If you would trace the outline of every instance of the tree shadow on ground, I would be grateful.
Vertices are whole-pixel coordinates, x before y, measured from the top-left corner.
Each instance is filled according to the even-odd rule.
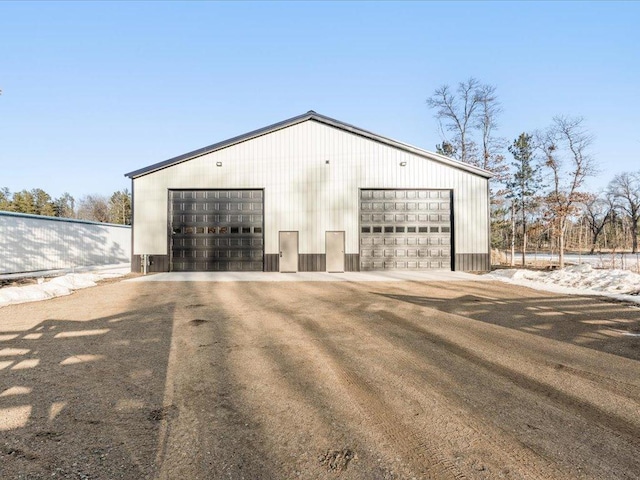
[[[397,294],[375,293],[381,296],[496,325],[518,330],[548,338],[586,347],[640,361],[640,308],[601,297],[569,296],[529,290],[532,294],[527,296],[518,295],[517,289],[508,292],[503,284],[495,284],[484,282],[476,285],[465,283],[465,291],[472,291],[469,294],[458,296],[459,288],[454,284],[440,284],[438,297]]]
[[[22,331],[0,331],[0,478],[106,478],[152,478],[161,419],[172,412],[163,407],[168,360],[171,341],[173,303],[143,307],[134,305],[122,313],[86,321],[50,318]]]

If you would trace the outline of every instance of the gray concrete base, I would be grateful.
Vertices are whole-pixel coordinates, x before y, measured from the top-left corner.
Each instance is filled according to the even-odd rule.
[[[434,282],[469,281],[480,281],[485,279],[481,276],[462,272],[440,271],[425,271],[415,272],[394,271],[390,272],[353,272],[337,273],[315,272],[284,273],[274,272],[176,272],[151,274],[126,280],[128,282],[339,282],[343,281],[350,282],[390,282],[411,281]]]

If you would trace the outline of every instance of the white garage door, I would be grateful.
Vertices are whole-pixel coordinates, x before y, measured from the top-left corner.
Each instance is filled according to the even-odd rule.
[[[360,195],[360,270],[451,269],[451,190],[394,190],[362,189]]]

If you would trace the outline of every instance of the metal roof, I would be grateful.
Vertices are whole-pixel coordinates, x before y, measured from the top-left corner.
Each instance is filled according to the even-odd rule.
[[[371,132],[317,113],[312,110],[305,113],[277,123],[198,149],[137,170],[124,174],[133,179],[216,151],[246,141],[310,120],[334,127],[347,132],[418,155],[485,178],[490,178],[494,175],[488,171],[433,152],[427,151]]]
[[[56,217],[41,215],[21,213],[21,212],[0,211],[0,217],[15,217],[58,222],[65,222],[77,224],[86,224],[103,226],[114,227],[131,228],[131,225],[117,224],[85,220],[62,217]]]

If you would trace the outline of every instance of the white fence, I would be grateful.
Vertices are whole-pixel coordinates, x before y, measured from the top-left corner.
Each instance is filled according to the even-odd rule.
[[[101,223],[0,211],[0,274],[65,269],[123,263],[129,263],[131,258],[131,226]]]

